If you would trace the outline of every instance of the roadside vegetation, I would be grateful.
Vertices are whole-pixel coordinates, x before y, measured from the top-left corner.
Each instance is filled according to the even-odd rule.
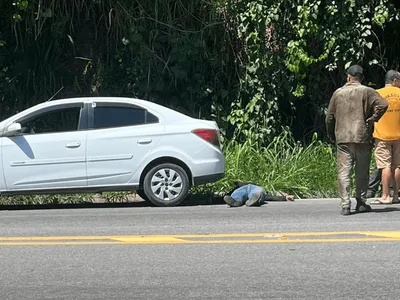
[[[390,0],[369,1],[283,0],[260,1],[256,0],[50,0],[10,0],[0,2],[0,120],[26,108],[47,100],[56,94],[54,99],[85,96],[119,96],[139,98],[155,102],[194,117],[215,120],[221,129],[227,162],[226,178],[216,184],[194,189],[194,193],[226,190],[236,181],[252,181],[262,185],[271,192],[283,191],[294,193],[302,197],[336,196],[335,152],[327,142],[324,121],[325,113],[330,96],[345,81],[344,70],[353,63],[363,65],[366,76],[365,84],[375,88],[382,88],[385,71],[400,68],[400,41],[395,33],[400,31],[400,12],[398,1]],[[1,198],[0,203],[52,203],[81,201],[128,201],[132,195],[124,193],[104,193],[102,198],[98,195],[66,196],[45,196]]]
[[[300,197],[337,197],[336,164],[335,152],[332,146],[320,141],[315,134],[311,143],[305,146],[294,140],[288,132],[274,138],[268,146],[264,147],[254,139],[249,138],[244,144],[233,140],[224,145],[223,150],[226,156],[226,177],[217,183],[193,188],[192,193],[209,196],[215,193],[229,191],[236,181],[256,183],[264,187],[273,194],[277,194],[281,191],[293,193]],[[119,193],[104,193],[100,195],[78,195],[24,196],[4,197],[0,198],[0,204],[56,204],[106,202],[113,203],[128,202],[134,200],[135,194],[131,193],[117,192]]]
[[[243,144],[239,143],[234,140],[228,143],[223,151],[226,153],[226,177],[222,180],[214,185],[210,186],[211,190],[224,191],[231,189],[235,182],[252,182],[262,186],[269,192],[276,194],[280,191],[293,193],[300,197],[328,197],[337,196],[337,183],[336,158],[334,149],[332,146],[318,140],[316,134],[308,145],[304,145],[294,140],[289,133],[284,133],[274,138],[270,144],[264,147],[255,140],[250,138]]]

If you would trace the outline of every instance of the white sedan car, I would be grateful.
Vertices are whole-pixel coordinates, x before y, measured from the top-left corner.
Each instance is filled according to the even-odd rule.
[[[158,206],[175,206],[186,198],[191,186],[214,182],[222,178],[224,174],[225,159],[220,146],[220,131],[216,122],[196,119],[151,102],[135,99],[111,98],[78,98],[50,101],[35,106],[19,113],[1,122],[0,127],[1,145],[0,149],[2,170],[0,177],[0,195],[32,194],[85,193],[112,191],[136,191],[145,199]]]

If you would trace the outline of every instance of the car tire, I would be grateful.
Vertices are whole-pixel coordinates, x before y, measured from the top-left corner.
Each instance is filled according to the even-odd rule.
[[[177,165],[169,163],[164,163],[153,167],[145,176],[143,184],[145,194],[151,203],[157,206],[176,206],[186,199],[188,195],[190,187],[189,179],[187,174],[183,168]]]
[[[141,198],[146,201],[150,201],[149,200],[143,189],[138,189],[140,190],[136,190],[135,193]]]

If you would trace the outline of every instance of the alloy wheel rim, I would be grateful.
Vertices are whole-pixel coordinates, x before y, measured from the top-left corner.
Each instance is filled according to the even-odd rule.
[[[168,168],[164,168],[154,172],[156,173],[152,176],[151,183],[151,189],[153,194],[159,199],[165,201],[170,201],[176,199],[181,193],[183,188],[183,184],[182,179],[179,173],[172,169]]]

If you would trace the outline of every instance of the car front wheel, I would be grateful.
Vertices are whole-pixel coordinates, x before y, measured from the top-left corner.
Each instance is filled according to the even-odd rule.
[[[161,164],[154,167],[146,174],[143,184],[144,192],[146,195],[148,200],[155,205],[160,206],[174,206],[180,204],[188,195],[190,187],[189,179],[187,174],[181,166],[169,163]]]

